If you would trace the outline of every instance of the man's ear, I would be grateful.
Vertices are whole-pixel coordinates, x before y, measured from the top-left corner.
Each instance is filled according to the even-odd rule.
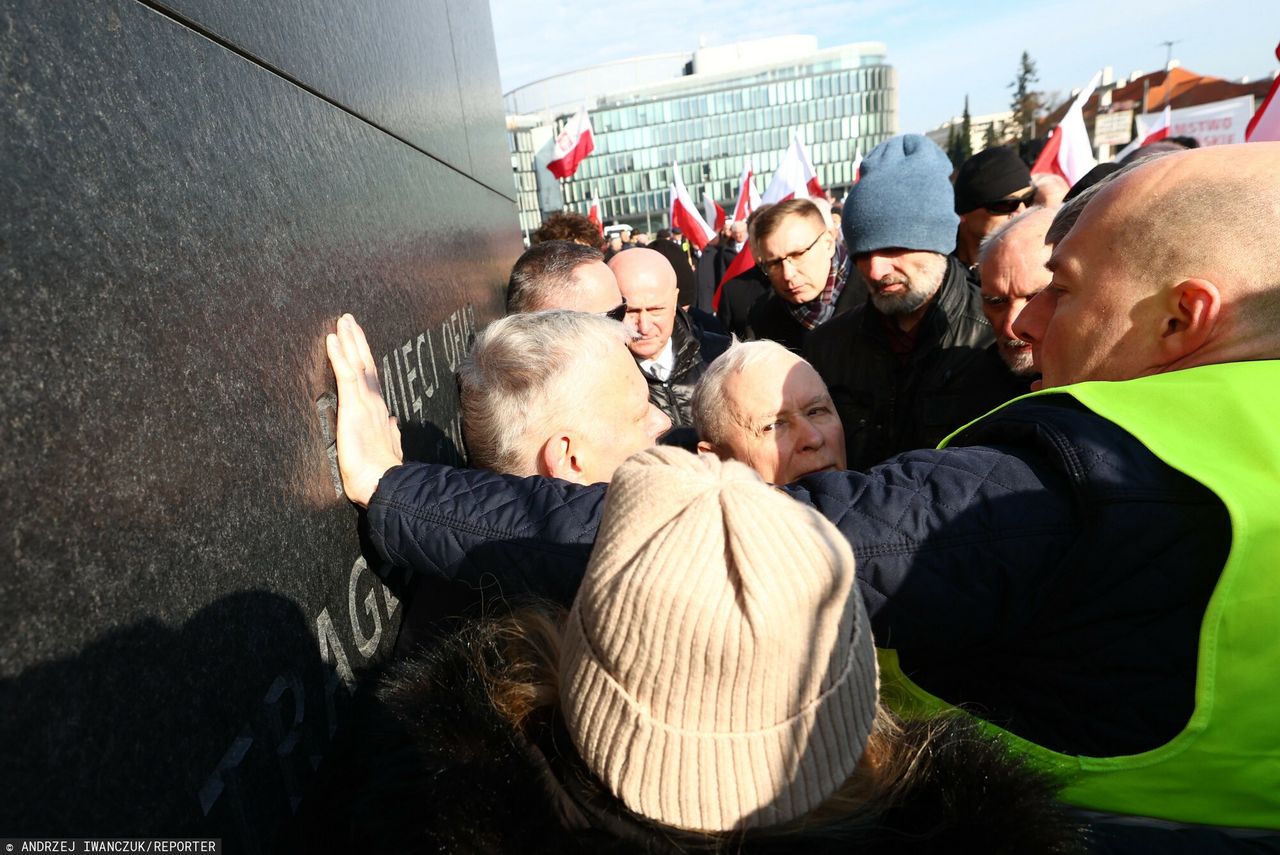
[[[722,460],[726,460],[733,459],[731,454],[719,448],[715,445],[701,439],[697,444],[697,449],[699,453],[713,454]]]
[[[1166,315],[1160,337],[1159,345],[1169,363],[1185,358],[1209,342],[1217,324],[1222,307],[1221,291],[1211,282],[1203,279],[1186,279],[1171,289],[1167,295]]]
[[[576,436],[570,432],[560,431],[548,438],[541,448],[538,455],[538,474],[580,484],[586,484],[582,463],[577,457],[581,451]]]

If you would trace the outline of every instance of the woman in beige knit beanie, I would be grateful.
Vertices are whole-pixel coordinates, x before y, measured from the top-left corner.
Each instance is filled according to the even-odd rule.
[[[396,668],[377,691],[386,718],[364,746],[377,806],[353,837],[399,851],[851,851],[1076,852],[1078,831],[1052,800],[1053,784],[1012,760],[968,720],[956,716],[903,725],[878,703],[876,658],[849,544],[825,518],[767,485],[746,465],[659,446],[632,457],[616,472],[589,567],[569,615],[532,611],[484,623]],[[386,820],[395,803],[410,816]],[[410,844],[394,836],[409,824]]]

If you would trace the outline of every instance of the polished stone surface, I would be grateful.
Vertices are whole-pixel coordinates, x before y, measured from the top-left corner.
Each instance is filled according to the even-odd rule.
[[[491,185],[506,163],[473,163],[480,150],[491,160],[505,143],[470,144],[467,163],[446,161],[447,136],[469,117],[418,125],[412,145],[256,62],[148,6],[129,0],[81,4],[2,0],[0,9],[0,285],[5,307],[0,319],[0,510],[7,524],[0,556],[0,826],[7,835],[222,836],[230,852],[268,851],[341,723],[352,676],[391,647],[403,609],[362,560],[354,510],[336,495],[332,462],[333,385],[322,342],[340,312],[353,311],[366,327],[414,454],[457,460],[457,400],[450,374],[476,327],[499,313],[504,276],[521,248],[509,188]],[[429,30],[430,5],[402,4],[402,32]],[[356,55],[325,59],[333,78],[368,61],[364,45]],[[316,54],[341,48],[337,39],[312,46]],[[275,25],[260,11],[252,22],[265,32]],[[478,68],[494,66],[491,40]],[[280,26],[300,40],[316,31]]]
[[[490,15],[487,3],[464,0],[380,0],[376,3],[354,3],[349,0],[275,0],[264,15],[262,0],[158,0],[158,4],[361,116],[511,198],[514,194]]]

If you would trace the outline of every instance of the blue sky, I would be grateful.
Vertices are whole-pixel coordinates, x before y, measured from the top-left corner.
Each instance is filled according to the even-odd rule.
[[[503,91],[562,71],[648,53],[694,50],[701,36],[709,46],[788,32],[817,35],[820,48],[867,40],[886,42],[890,62],[898,69],[901,130],[923,132],[961,111],[966,92],[974,115],[1007,109],[1020,53],[1027,49],[1039,68],[1039,89],[1066,95],[1106,64],[1113,67],[1117,77],[1162,68],[1167,50],[1159,42],[1174,40],[1173,55],[1189,70],[1231,79],[1268,76],[1280,66],[1273,51],[1280,40],[1280,1],[1092,0],[938,2],[934,0],[864,0],[760,3],[716,1],[630,4],[580,0],[490,0]]]

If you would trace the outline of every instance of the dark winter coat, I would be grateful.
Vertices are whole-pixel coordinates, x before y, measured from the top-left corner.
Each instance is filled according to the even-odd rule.
[[[738,254],[738,250],[734,248],[733,242],[722,237],[716,244],[705,247],[696,267],[696,307],[708,312],[713,311],[713,298],[723,276]]]
[[[1008,729],[1054,750],[1096,756],[1135,753],[1162,744],[1184,727],[1193,707],[1200,621],[1230,545],[1230,526],[1224,506],[1207,489],[1165,465],[1126,431],[1083,409],[1067,396],[1045,396],[1016,402],[966,430],[953,448],[903,454],[869,471],[819,474],[787,489],[821,512],[847,536],[858,562],[857,579],[878,645],[898,649],[906,674],[934,694],[976,704]],[[391,565],[485,589],[487,596],[535,593],[569,604],[586,566],[606,489],[537,478],[521,478],[415,463],[384,474],[367,512],[372,543]]]
[[[772,287],[766,275],[758,266],[753,266],[741,275],[724,283],[719,304],[716,310],[716,315],[727,332],[741,340],[754,340],[756,336],[750,325],[750,311],[755,304],[772,294]]]
[[[771,287],[766,297],[757,301],[749,311],[749,322],[754,338],[776,341],[796,353],[801,353],[807,340],[814,333],[796,319],[789,309],[790,305],[773,291]],[[837,298],[833,317],[821,326],[827,326],[842,316],[849,314],[867,302],[868,292],[857,271],[850,271],[849,277]]]
[[[494,708],[475,662],[482,660],[490,670],[500,665],[502,652],[482,623],[393,665],[383,676],[358,717],[342,770],[304,802],[305,847],[308,852],[485,853],[569,852],[664,853],[714,852],[713,839],[664,827],[629,811],[595,778],[578,756],[560,718],[547,709],[533,715],[519,731]],[[1080,850],[1083,840],[1081,824],[1052,801],[1053,784],[1007,757],[999,746],[962,719],[951,719],[935,725],[908,724],[904,742],[930,745],[921,755],[916,783],[897,804],[873,821],[833,821],[790,832],[757,831],[732,838],[725,850],[746,853],[904,853],[949,852],[1067,853]]]
[[[1012,398],[1029,391],[1027,381],[1014,377],[1002,361],[988,350],[995,336],[982,312],[980,293],[969,283],[963,265],[949,256],[947,272],[940,290],[920,322],[915,348],[904,361],[891,351],[884,317],[870,301],[854,312],[832,320],[815,330],[806,344],[805,355],[825,381],[843,423],[849,468],[862,470],[903,451],[935,447],[948,434]]]
[[[731,340],[726,336],[704,330],[682,309],[677,309],[671,338],[674,358],[673,370],[666,380],[659,380],[646,372],[642,372],[648,384],[650,401],[670,418],[673,428],[692,426],[691,401],[694,387],[704,372],[707,365],[728,348]]]

